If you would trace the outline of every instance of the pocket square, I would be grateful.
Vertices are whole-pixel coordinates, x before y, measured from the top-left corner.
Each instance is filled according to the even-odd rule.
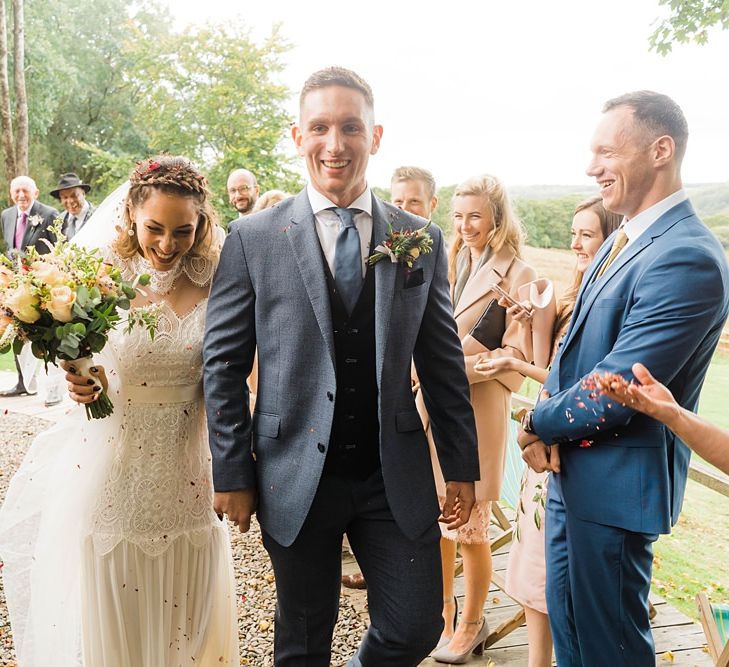
[[[419,268],[414,270],[409,271],[405,273],[404,289],[407,289],[419,286],[419,285],[423,284],[424,280],[423,269]]]

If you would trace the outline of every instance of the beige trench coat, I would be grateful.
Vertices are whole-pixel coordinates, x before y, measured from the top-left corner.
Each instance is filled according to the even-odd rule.
[[[481,479],[475,483],[476,501],[498,500],[500,496],[510,413],[511,392],[519,390],[524,377],[516,372],[503,372],[489,381],[474,371],[473,367],[479,357],[495,357],[512,356],[525,360],[522,327],[507,315],[505,332],[502,339],[502,346],[489,351],[468,334],[493,298],[499,298],[490,288],[494,283],[498,284],[514,298],[518,298],[519,287],[536,279],[536,272],[508,248],[503,248],[489,259],[469,280],[454,311],[459,336],[464,347],[465,364],[471,392],[471,399],[476,421]],[[436,453],[422,395],[419,391],[416,401],[429,441],[438,495],[445,497],[445,484]]]

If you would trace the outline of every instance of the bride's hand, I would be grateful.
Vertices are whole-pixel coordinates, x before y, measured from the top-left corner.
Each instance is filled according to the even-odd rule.
[[[98,365],[91,368],[91,372],[94,377],[89,378],[76,374],[77,370],[74,366],[73,362],[67,361],[61,361],[60,365],[66,371],[65,378],[68,383],[68,389],[71,399],[78,403],[84,404],[91,403],[97,400],[102,390],[108,389],[108,383],[103,366]]]

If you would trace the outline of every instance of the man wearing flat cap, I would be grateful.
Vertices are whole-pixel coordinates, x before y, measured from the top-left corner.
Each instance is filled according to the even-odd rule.
[[[90,189],[90,185],[83,183],[76,173],[71,172],[63,174],[60,178],[57,188],[49,193],[61,202],[65,211],[61,219],[63,223],[62,231],[69,241],[81,229],[96,208],[86,200],[86,194]]]

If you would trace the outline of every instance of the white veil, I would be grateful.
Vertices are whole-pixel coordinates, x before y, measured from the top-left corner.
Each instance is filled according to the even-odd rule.
[[[99,206],[72,240],[75,244],[89,249],[94,248],[104,249],[110,247],[114,240],[122,230],[123,224],[123,211],[129,187],[129,181],[125,181],[110,194]]]
[[[75,406],[55,425],[35,438],[11,483],[0,513],[0,555],[4,564],[2,574],[18,661],[23,667],[80,667],[82,663],[81,635],[82,621],[82,545],[90,536],[91,522],[96,502],[108,474],[121,428],[125,399],[117,369],[118,363],[111,344],[95,357],[96,362],[104,365],[109,381],[108,393],[115,406],[114,414],[104,419],[88,421],[83,407]],[[109,195],[72,241],[87,248],[99,248],[104,254],[122,226],[122,213],[128,187],[126,182]]]

